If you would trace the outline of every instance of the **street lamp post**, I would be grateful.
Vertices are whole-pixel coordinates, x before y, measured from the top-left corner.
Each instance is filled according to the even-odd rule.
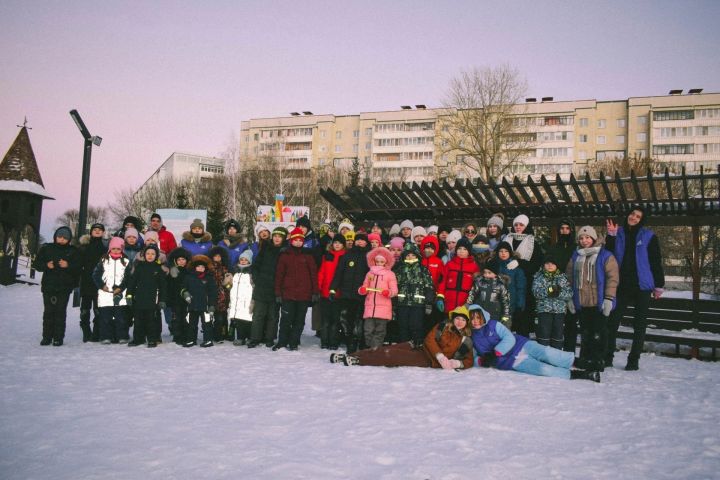
[[[92,145],[101,146],[102,138],[98,136],[92,136],[85,125],[76,109],[74,109],[69,112],[84,138],[84,148],[81,190],[77,235],[78,240],[84,234],[86,230],[88,203],[91,157]]]

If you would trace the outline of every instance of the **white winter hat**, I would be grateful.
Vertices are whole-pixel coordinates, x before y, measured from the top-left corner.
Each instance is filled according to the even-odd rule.
[[[412,229],[411,234],[411,238],[413,239],[418,235],[426,236],[427,234],[426,230],[421,226],[417,226]]]
[[[582,226],[584,227],[580,228],[577,234],[577,239],[579,242],[580,236],[585,235],[586,235],[590,237],[595,241],[597,241],[598,236],[595,229],[591,226]]]
[[[439,229],[437,225],[432,225],[427,228],[427,234],[431,234],[432,233],[437,234]]]
[[[457,243],[462,237],[462,233],[460,231],[456,230],[452,230],[447,236],[446,238],[446,242],[453,242]]]
[[[389,231],[389,234],[390,236],[397,235],[400,233],[400,225],[396,223],[397,224],[393,224]]]
[[[529,225],[530,220],[529,219],[527,215],[521,214],[516,217],[513,221],[513,225],[519,223],[526,226]]]
[[[345,219],[339,224],[338,231],[338,232],[342,230],[344,228],[346,228],[352,231],[354,231],[354,225],[351,223],[346,219]]]
[[[267,230],[269,233],[270,231],[269,227],[265,224],[261,222],[257,223],[254,229],[255,236],[259,238],[259,233],[263,230]]]
[[[496,215],[494,215],[489,219],[487,223],[487,228],[491,225],[496,225],[499,229],[503,229],[504,222],[502,218]]]
[[[414,225],[412,221],[408,220],[405,220],[400,223],[400,229],[408,228],[413,229],[414,227]]]

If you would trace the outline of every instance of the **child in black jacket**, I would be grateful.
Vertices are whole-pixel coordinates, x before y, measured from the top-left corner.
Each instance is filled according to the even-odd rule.
[[[189,274],[185,276],[181,293],[182,297],[188,305],[189,317],[184,337],[184,347],[191,347],[197,344],[198,321],[202,321],[203,342],[202,347],[212,347],[214,333],[211,315],[205,313],[214,314],[217,298],[217,289],[212,270],[212,262],[206,255],[197,255],[192,257]]]
[[[143,250],[144,262],[138,262],[133,273],[128,280],[126,299],[129,306],[134,309],[135,319],[135,324],[132,341],[127,344],[131,346],[136,346],[144,343],[146,338],[148,348],[156,347],[160,340],[161,326],[156,320],[157,309],[163,309],[166,305],[166,283],[165,274],[161,266],[158,262],[159,252],[158,247],[154,244],[147,244]]]
[[[174,342],[179,345],[184,345],[184,335],[187,323],[188,307],[181,294],[185,277],[190,273],[188,269],[192,256],[188,250],[182,247],[177,247],[170,252],[168,256],[168,264],[169,268],[167,302],[168,306],[172,311],[172,320],[170,325],[170,329]]]

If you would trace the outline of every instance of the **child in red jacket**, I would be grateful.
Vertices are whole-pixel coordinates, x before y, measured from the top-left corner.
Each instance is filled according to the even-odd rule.
[[[451,311],[458,306],[462,306],[466,301],[475,277],[480,273],[479,267],[470,254],[472,250],[470,241],[464,237],[457,242],[456,249],[456,254],[445,266],[445,275],[439,286],[436,305],[440,312]]]
[[[366,295],[364,314],[364,332],[365,342],[368,348],[375,349],[382,345],[384,340],[388,321],[392,320],[393,312],[391,297],[397,296],[398,292],[397,280],[392,268],[394,261],[394,256],[389,250],[383,247],[378,247],[370,251],[367,255],[367,261],[370,268],[361,287],[357,291],[362,295]]]

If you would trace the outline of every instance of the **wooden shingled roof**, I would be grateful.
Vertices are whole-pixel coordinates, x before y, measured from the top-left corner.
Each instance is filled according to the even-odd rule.
[[[12,180],[21,181],[25,180],[44,186],[30,142],[27,127],[23,126],[0,164],[0,180]]]
[[[443,181],[377,184],[367,187],[350,187],[340,194],[330,189],[321,189],[320,193],[330,204],[345,216],[356,222],[373,221],[392,223],[405,219],[419,222],[428,221],[484,221],[495,213],[502,212],[510,218],[521,213],[528,215],[536,225],[553,225],[561,218],[569,217],[578,222],[593,224],[604,222],[605,218],[625,215],[632,205],[642,205],[650,214],[649,223],[655,225],[720,225],[720,164],[716,172],[708,172],[702,169],[697,174],[686,174],[684,166],[680,174],[671,174],[667,168],[664,173],[656,174],[649,170],[643,176],[631,171],[630,177],[623,177],[617,172],[612,176],[600,173],[599,178],[569,176],[565,181],[558,174],[554,179],[542,176],[536,181],[530,176],[524,181],[516,177],[499,180],[459,179],[453,182]]]

